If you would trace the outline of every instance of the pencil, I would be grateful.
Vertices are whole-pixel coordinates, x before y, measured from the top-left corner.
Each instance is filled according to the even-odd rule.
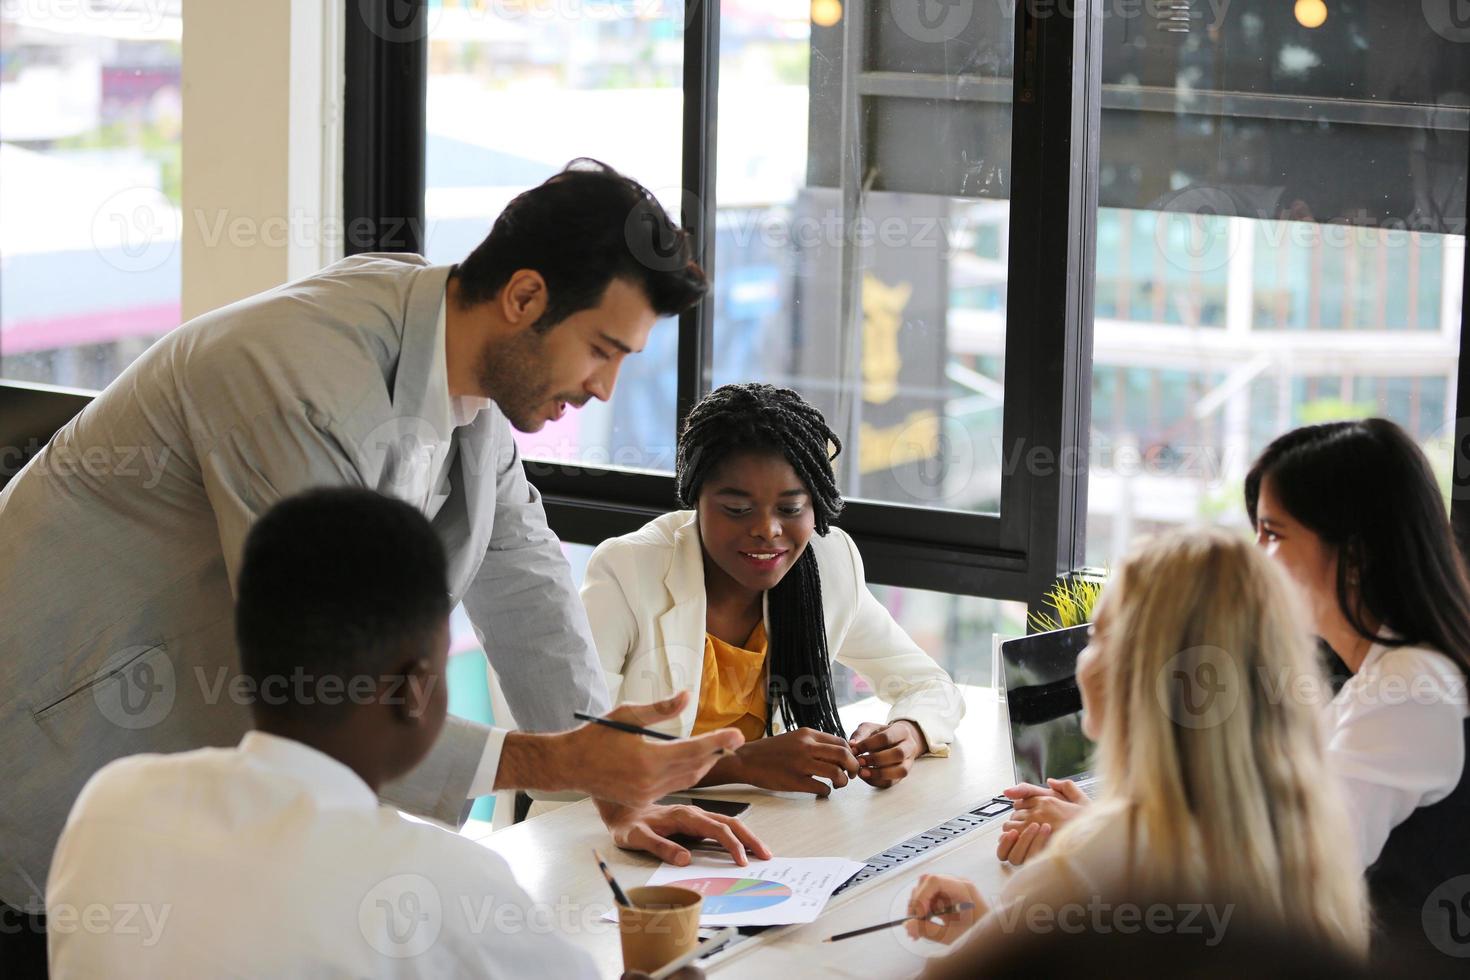
[[[624,907],[631,907],[631,904],[598,851],[593,849],[594,856],[601,871],[611,889],[618,904]]]
[[[592,715],[578,711],[573,713],[576,719],[606,726],[626,733],[642,735],[662,740],[677,740],[678,736],[652,730],[627,723]]]
[[[573,713],[575,719],[601,725],[626,733],[640,735],[667,741],[674,741],[679,740],[678,736],[673,735],[614,720],[585,713],[579,711]],[[716,750],[714,754],[720,756],[728,756],[734,754],[729,750],[722,748]]]
[[[960,912],[967,911],[973,908],[973,903],[963,902],[944,910],[925,914],[917,914],[870,926],[834,935],[823,940],[823,942],[834,942],[856,937],[900,925],[912,920],[951,915]]]

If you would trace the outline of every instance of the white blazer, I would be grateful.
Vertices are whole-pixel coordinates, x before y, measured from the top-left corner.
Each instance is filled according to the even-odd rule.
[[[652,727],[679,735],[690,735],[697,715],[706,637],[704,562],[696,511],[684,510],[663,515],[633,533],[604,541],[591,556],[581,590],[613,703],[655,701],[685,690],[692,694],[682,716]],[[834,526],[824,538],[813,534],[808,545],[818,561],[828,646],[831,655],[863,676],[879,697],[892,706],[888,720],[908,719],[919,725],[933,754],[945,756],[964,711],[964,699],[946,672],[908,636],[866,587],[862,560],[850,537]],[[764,615],[769,633],[768,604]]]

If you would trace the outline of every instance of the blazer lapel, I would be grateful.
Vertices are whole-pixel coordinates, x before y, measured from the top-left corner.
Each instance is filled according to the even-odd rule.
[[[663,649],[669,691],[690,690],[690,701],[679,719],[680,732],[685,735],[691,733],[697,714],[705,644],[706,608],[703,555],[696,515],[692,514],[675,531],[673,556],[664,582],[673,605],[658,617],[659,641]]]
[[[398,363],[394,375],[392,400],[395,411],[399,416],[423,416],[428,398],[430,381],[436,353],[434,346],[439,309],[445,300],[446,284],[452,266],[431,266],[420,271],[414,277],[407,296]]]
[[[480,411],[472,422],[455,430],[450,493],[434,522],[445,541],[448,550],[450,586],[456,598],[462,597],[479,567],[493,532],[497,489],[497,460],[505,448],[502,440],[512,439],[507,425],[502,422],[498,406],[493,404]]]

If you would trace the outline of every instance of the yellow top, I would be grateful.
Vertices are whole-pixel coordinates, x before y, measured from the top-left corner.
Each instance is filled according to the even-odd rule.
[[[707,633],[697,714],[692,732],[695,736],[726,727],[739,729],[748,742],[765,734],[767,714],[765,675],[765,662],[768,644],[763,623],[758,623],[743,647],[735,646]]]

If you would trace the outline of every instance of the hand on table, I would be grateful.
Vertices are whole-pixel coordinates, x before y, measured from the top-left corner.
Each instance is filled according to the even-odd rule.
[[[910,938],[924,938],[948,944],[956,940],[988,911],[988,905],[974,884],[958,877],[923,874],[920,878],[909,900],[907,915],[924,915],[924,919],[912,919],[904,925]],[[944,915],[936,922],[934,917],[962,903],[971,903],[972,907],[964,911]]]
[[[1012,816],[1003,825],[1003,831],[998,841],[997,857],[1018,867],[1045,847],[1052,833],[1078,816],[1091,801],[1072,780],[1048,779],[1046,788],[1025,783],[1004,790],[1004,795],[1013,801],[1015,809]]]
[[[667,794],[696,785],[722,757],[721,751],[734,752],[745,740],[737,729],[722,729],[691,738],[663,742],[589,723],[569,731],[550,736],[509,733],[502,755],[502,771],[497,775],[496,788],[571,789],[638,809]],[[608,713],[608,718],[644,727],[678,716],[687,704],[689,692],[682,692],[668,699],[650,704],[623,705]]]
[[[676,867],[688,865],[691,859],[689,850],[667,838],[676,834],[712,839],[722,846],[740,866],[747,865],[749,853],[761,860],[768,860],[773,856],[762,841],[738,819],[687,805],[651,805],[635,808],[599,800],[596,804],[615,843],[620,848],[647,852]]]
[[[916,724],[907,720],[900,720],[884,725],[866,721],[854,731],[849,740],[849,745],[859,764],[859,778],[877,788],[885,788],[899,782],[908,775],[915,760],[928,751],[927,741]]]
[[[836,788],[844,787],[858,772],[859,764],[846,739],[810,728],[800,729],[747,742],[737,750],[735,758],[724,762],[716,770],[716,776],[727,781],[737,781],[772,790],[806,792],[825,798]]]

